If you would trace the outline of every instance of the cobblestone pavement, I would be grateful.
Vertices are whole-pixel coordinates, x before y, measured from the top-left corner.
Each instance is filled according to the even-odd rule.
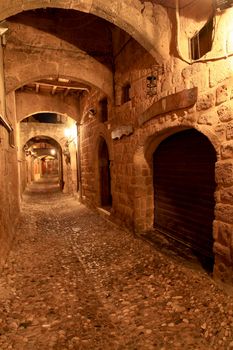
[[[217,287],[208,274],[194,264],[190,264],[175,254],[168,254],[157,246],[153,246],[114,226],[70,197],[59,193],[42,194],[28,193],[23,204],[22,213],[14,245],[0,279],[0,349],[34,350],[101,349],[158,349],[162,350],[233,349],[233,298],[222,291]]]

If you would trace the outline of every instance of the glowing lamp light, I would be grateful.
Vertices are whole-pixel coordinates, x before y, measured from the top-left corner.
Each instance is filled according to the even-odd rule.
[[[71,128],[65,128],[64,133],[64,135],[66,138],[70,138],[71,136]]]
[[[65,128],[64,133],[64,135],[67,139],[68,144],[71,144],[69,143],[74,142],[76,145],[77,147],[77,128],[76,124],[74,124],[69,128]]]
[[[50,154],[54,156],[56,154],[56,150],[55,149],[51,149],[50,153],[52,153]]]

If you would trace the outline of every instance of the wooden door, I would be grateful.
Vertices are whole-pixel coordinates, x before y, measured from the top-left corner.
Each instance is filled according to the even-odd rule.
[[[155,217],[154,224],[156,228],[189,246],[206,256],[213,256],[213,239],[212,228],[214,217],[214,209],[215,205],[214,194],[216,185],[215,182],[215,171],[216,153],[211,143],[204,135],[193,129],[179,132],[169,137],[162,142],[154,153],[154,185]]]
[[[99,166],[100,186],[100,190],[101,206],[104,207],[109,207],[112,205],[111,186],[110,165],[109,154],[107,145],[105,140],[103,138],[100,143],[99,152]]]

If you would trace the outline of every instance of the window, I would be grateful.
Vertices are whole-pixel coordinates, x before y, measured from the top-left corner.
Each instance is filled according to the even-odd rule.
[[[105,122],[108,120],[108,102],[107,98],[105,98],[99,101],[100,111],[100,122],[104,123]]]
[[[191,52],[191,59],[193,60],[197,60],[203,56],[208,52],[211,51],[212,45],[213,22],[213,19],[211,19],[211,20],[207,22],[205,26],[190,40]]]
[[[130,97],[130,90],[131,86],[128,82],[127,84],[123,86],[122,91],[122,104],[123,104],[131,100]]]

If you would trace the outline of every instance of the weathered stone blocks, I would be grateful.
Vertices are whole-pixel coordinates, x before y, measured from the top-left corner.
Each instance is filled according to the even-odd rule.
[[[223,246],[229,247],[231,246],[231,242],[233,235],[233,225],[228,224],[221,222],[216,222],[216,223],[214,226],[214,230],[215,234],[214,235],[215,241],[216,241]]]
[[[215,128],[215,132],[218,138],[220,139],[224,139],[226,134],[226,126],[222,124],[218,124]]]
[[[228,262],[231,262],[231,255],[230,248],[223,245],[217,242],[215,242],[214,245],[213,249],[215,254],[217,254],[224,257]]]
[[[233,109],[231,104],[226,104],[222,105],[220,108],[219,107],[217,111],[220,121],[223,122],[228,122],[232,120],[233,120]]]
[[[203,114],[199,116],[198,121],[199,124],[207,125],[211,125],[213,124],[216,117],[216,115],[214,114]]]
[[[216,182],[219,184],[224,186],[228,186],[233,185],[233,160],[228,160],[226,161],[217,162],[216,165]]]
[[[229,186],[231,187],[228,187],[221,189],[220,194],[220,198],[223,203],[229,203],[233,204],[233,186]]]
[[[216,253],[215,259],[214,274],[214,278],[223,282],[226,283],[232,284],[233,282],[233,271],[231,262],[227,261],[222,255],[217,254],[217,251]]]
[[[216,219],[224,222],[227,223],[233,224],[233,205],[225,204],[217,204],[215,210]]]
[[[226,128],[226,136],[227,140],[229,140],[233,139],[233,123],[229,123]]]
[[[233,141],[228,141],[230,142],[224,142],[226,143],[222,144],[221,149],[221,155],[223,159],[232,158],[233,160]]]
[[[227,85],[224,84],[224,85],[219,86],[216,91],[216,104],[218,105],[226,101],[230,98],[230,92]]]
[[[215,95],[213,93],[209,93],[199,97],[199,98],[196,105],[197,111],[205,110],[210,108],[214,106],[215,104]]]

